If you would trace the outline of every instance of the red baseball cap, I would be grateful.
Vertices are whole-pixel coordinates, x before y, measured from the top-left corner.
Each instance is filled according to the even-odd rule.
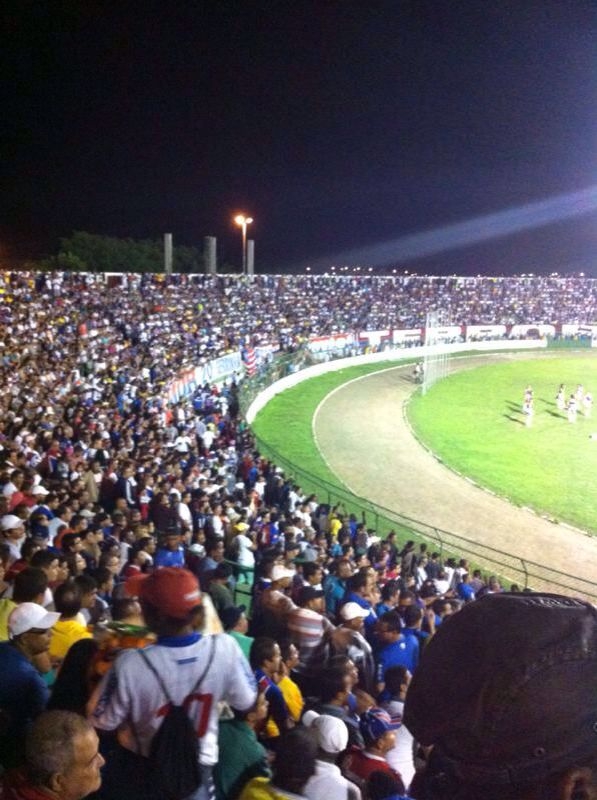
[[[133,576],[126,581],[125,590],[128,595],[135,596],[160,610],[165,614],[176,619],[183,619],[201,603],[201,594],[197,578],[189,571],[185,569],[172,567],[161,567],[150,575],[139,574]]]

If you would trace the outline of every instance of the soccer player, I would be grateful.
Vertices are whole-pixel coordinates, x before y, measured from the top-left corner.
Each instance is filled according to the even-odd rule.
[[[532,419],[534,412],[532,400],[532,397],[527,399],[526,395],[522,407],[522,412],[524,416],[525,424],[528,428],[532,423]]]
[[[583,400],[584,414],[588,419],[591,415],[592,409],[592,397],[591,393],[587,390]]]
[[[525,388],[524,395],[524,402],[532,402],[533,396],[533,391],[532,387],[529,383]]]
[[[575,395],[571,393],[567,406],[567,418],[570,423],[576,423],[577,407],[577,403]]]
[[[584,393],[582,384],[577,384],[577,387],[575,393],[575,397],[578,405],[582,402]]]
[[[556,404],[559,411],[564,411],[566,406],[565,399],[565,388],[564,384],[560,384],[558,391],[555,398]]]

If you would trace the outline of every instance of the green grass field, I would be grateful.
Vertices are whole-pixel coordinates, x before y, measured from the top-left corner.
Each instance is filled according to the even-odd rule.
[[[562,355],[554,358],[527,360],[475,368],[454,374],[435,384],[425,396],[417,392],[408,406],[408,418],[417,436],[449,466],[471,477],[480,484],[515,502],[597,533],[597,412],[589,420],[579,412],[576,424],[567,423],[565,412],[558,412],[554,400],[558,385],[564,382],[568,394],[580,383],[593,394],[597,393],[597,356],[580,357]],[[533,386],[535,412],[531,427],[525,427],[521,410],[524,388],[529,383]],[[591,433],[596,433],[596,439],[588,438]]]

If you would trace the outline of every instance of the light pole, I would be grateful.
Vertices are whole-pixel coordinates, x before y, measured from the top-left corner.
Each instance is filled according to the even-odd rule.
[[[247,257],[247,226],[253,222],[253,218],[240,214],[234,218],[235,223],[241,227],[242,233],[242,273],[246,275]]]

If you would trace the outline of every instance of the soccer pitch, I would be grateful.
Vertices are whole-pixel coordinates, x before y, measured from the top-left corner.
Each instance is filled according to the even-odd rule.
[[[563,356],[509,362],[466,370],[451,375],[434,385],[424,397],[418,390],[408,405],[407,416],[416,435],[448,466],[470,477],[481,485],[518,504],[597,533],[597,412],[587,419],[580,410],[575,424],[568,423],[565,412],[557,409],[555,397],[559,384],[565,383],[567,397],[581,384],[594,395],[597,391],[597,356]],[[534,391],[534,416],[530,427],[525,427],[522,406],[524,390],[529,383]]]

